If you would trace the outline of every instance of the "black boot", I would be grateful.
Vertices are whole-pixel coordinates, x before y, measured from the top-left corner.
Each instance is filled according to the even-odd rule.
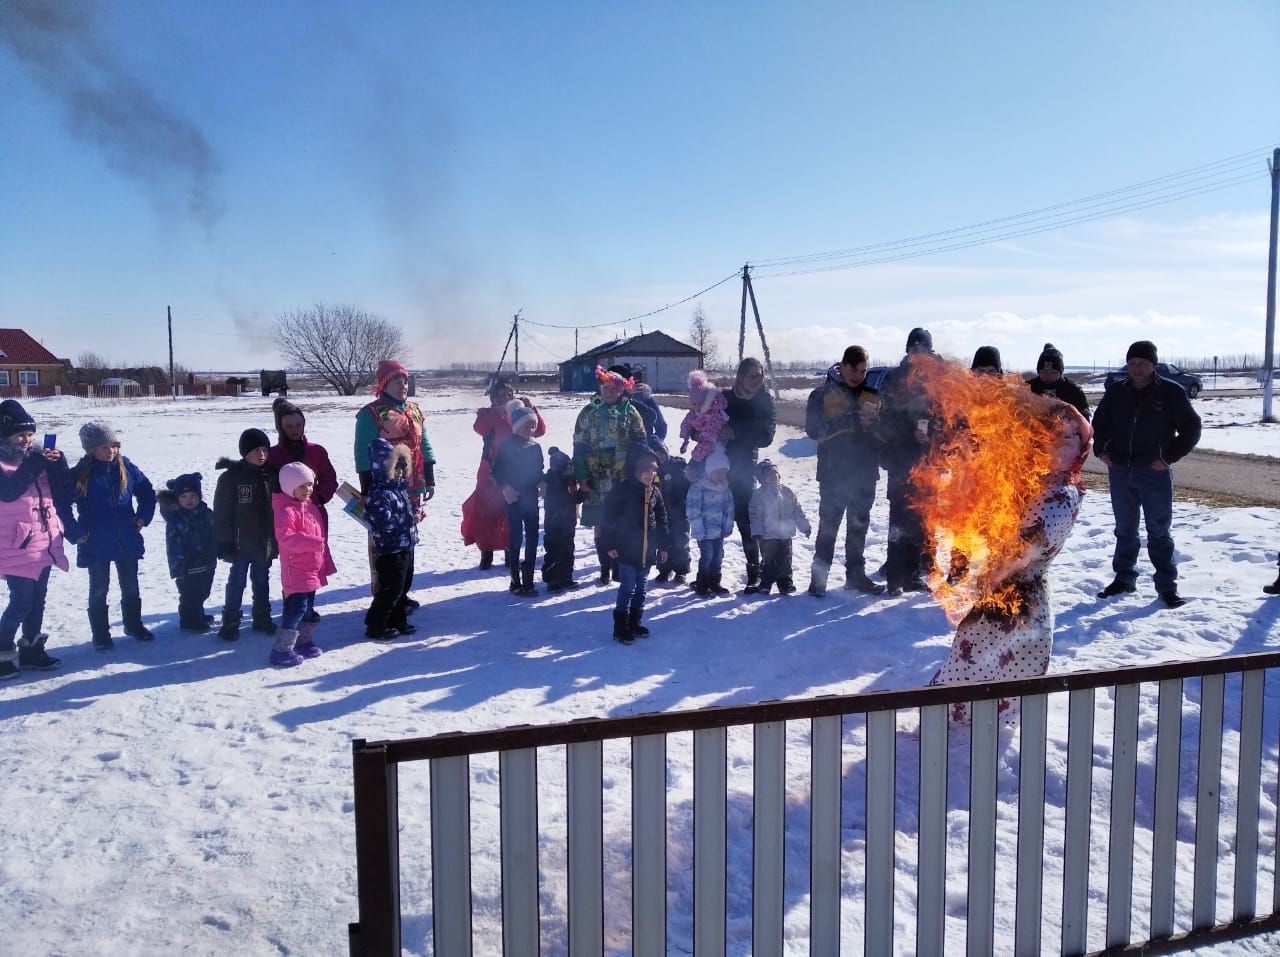
[[[885,586],[871,580],[861,568],[846,572],[844,589],[869,594],[881,594],[885,592]]]
[[[494,553],[492,550],[481,550],[479,568],[481,570],[486,570],[491,569],[493,565]]]
[[[606,552],[604,548],[597,544],[596,548],[600,571],[599,576],[599,585],[607,585],[610,580],[610,573],[613,560]]]
[[[236,641],[239,637],[241,618],[241,614],[239,610],[232,612],[224,609],[221,626],[218,631],[218,637],[227,641]]]
[[[255,599],[252,606],[252,629],[270,636],[275,635],[277,627],[272,619],[269,599],[261,602]]]
[[[536,596],[538,592],[533,580],[534,572],[532,565],[520,568],[520,575],[521,585],[518,594],[525,597]]]
[[[91,631],[93,647],[97,650],[102,651],[113,650],[114,643],[110,635],[108,611],[105,604],[100,607],[90,608],[88,614]]]
[[[637,610],[633,609],[629,613],[627,620],[628,627],[633,635],[642,638],[650,636],[650,630],[641,624],[643,610]]]
[[[632,644],[634,641],[634,636],[629,626],[627,612],[615,609],[613,612],[614,626],[613,631],[613,638],[619,642],[625,644]]]
[[[722,573],[715,573],[708,576],[708,582],[709,594],[716,596],[726,596],[731,593],[729,589],[722,586]]]
[[[512,594],[519,594],[522,587],[521,577],[519,568],[509,568],[510,577],[509,590]]]
[[[141,599],[122,599],[122,614],[125,634],[143,641],[150,641],[154,639],[154,635],[143,623],[141,617]]]
[[[38,670],[50,670],[56,668],[59,663],[59,659],[49,656],[44,649],[48,634],[40,634],[30,645],[18,647],[18,663],[20,667]]]
[[[1280,573],[1273,584],[1264,586],[1262,589],[1264,593],[1272,595],[1280,595]]]

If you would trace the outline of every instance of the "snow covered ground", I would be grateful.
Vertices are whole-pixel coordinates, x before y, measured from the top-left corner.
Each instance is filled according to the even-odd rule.
[[[350,742],[793,697],[922,685],[946,655],[952,631],[928,598],[806,597],[698,601],[688,590],[654,590],[647,619],[654,637],[626,648],[609,640],[612,591],[589,586],[556,598],[512,599],[500,571],[480,574],[458,534],[460,504],[471,490],[480,444],[470,425],[479,394],[450,392],[420,397],[440,464],[418,559],[416,635],[384,646],[361,639],[367,582],[362,529],[338,513],[331,524],[338,574],[319,596],[321,658],[285,671],[267,667],[270,639],[247,630],[237,644],[177,632],[175,591],[166,573],[162,522],[149,527],[142,579],[145,619],[158,635],[150,645],[121,637],[116,593],[112,595],[117,651],[97,654],[88,641],[85,573],[54,574],[45,626],[63,668],[0,685],[5,815],[0,826],[0,899],[6,954],[345,954],[347,922],[356,918]],[[1259,592],[1275,576],[1277,510],[1176,506],[1175,530],[1186,608],[1163,611],[1146,577],[1136,595],[1101,604],[1093,595],[1110,576],[1111,520],[1106,499],[1091,494],[1053,574],[1058,621],[1054,672],[1274,649],[1280,604]],[[75,432],[88,418],[106,418],[121,434],[124,452],[159,485],[180,472],[200,469],[211,499],[217,456],[232,453],[244,427],[272,428],[268,399],[95,402],[65,398],[29,401],[40,430],[59,432],[63,449],[78,453]],[[495,954],[500,933],[493,759],[473,762],[476,954]],[[677,736],[670,745],[670,939],[673,952],[688,952],[691,932],[689,879],[691,748]],[[401,772],[407,953],[426,954],[430,908],[426,870],[424,770],[406,767]],[[749,953],[750,760],[735,732],[730,759],[730,953]],[[805,953],[807,808],[801,776],[789,785],[788,952]],[[341,476],[352,480],[352,417],[364,398],[294,396],[308,413],[308,436],[329,448]],[[1066,718],[1056,703],[1051,713],[1048,783],[1047,896],[1059,880]],[[949,810],[948,938],[958,950],[965,934],[963,776]],[[1270,901],[1274,854],[1278,687],[1269,682],[1260,900]],[[1252,450],[1280,454],[1280,429],[1246,424],[1249,400],[1200,400],[1207,433],[1238,433]],[[781,427],[770,454],[815,521],[814,445],[796,430]],[[542,850],[544,917],[543,953],[564,954],[564,849],[548,838]],[[914,796],[899,787],[899,950],[910,951],[914,878]],[[843,917],[849,953],[860,953],[863,833],[854,826],[845,835]],[[1099,695],[1093,834],[1095,860],[1105,861],[1109,774],[1109,697]],[[539,813],[548,834],[564,834],[563,753],[544,758]],[[845,801],[848,820],[859,820],[865,776],[862,723],[846,725]],[[606,836],[626,833],[624,751],[609,746],[606,753]],[[627,867],[608,843],[608,940],[620,942],[628,925]],[[542,445],[566,448],[581,396],[541,398],[550,430]],[[1016,840],[1007,805],[1001,806],[999,843],[1002,906]],[[1185,842],[1178,850],[1179,927],[1188,927],[1191,860]],[[873,512],[869,567],[883,559],[887,507],[881,499]],[[1017,778],[1016,743],[1004,742],[999,772],[1002,801]],[[1141,903],[1150,874],[1150,842],[1139,834],[1135,874]],[[1149,754],[1143,753],[1138,821],[1151,821]],[[1102,947],[1103,888],[1094,888],[1090,946]],[[913,767],[911,719],[903,718],[899,770]],[[1222,844],[1229,849],[1235,795],[1224,786]],[[1184,789],[1179,839],[1189,841],[1195,796]],[[791,728],[796,770],[807,764],[805,728]],[[1011,947],[1012,909],[997,909],[997,939]],[[579,534],[580,578],[594,571],[588,533]],[[741,550],[727,547],[726,580],[741,582]],[[812,543],[798,539],[797,578],[805,582]],[[1229,917],[1231,881],[1219,878],[1219,919]],[[1254,941],[1221,952],[1268,954],[1273,946]],[[1043,939],[1059,939],[1052,902]],[[1184,754],[1195,747],[1193,727],[1184,733]],[[950,759],[965,761],[959,734]]]

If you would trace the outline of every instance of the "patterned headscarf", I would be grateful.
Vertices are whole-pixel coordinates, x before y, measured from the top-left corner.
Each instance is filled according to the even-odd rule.
[[[620,385],[625,389],[629,391],[634,388],[635,384],[634,377],[628,378],[623,376],[619,373],[607,370],[598,365],[595,370],[596,379],[602,384],[608,382],[613,382]]]

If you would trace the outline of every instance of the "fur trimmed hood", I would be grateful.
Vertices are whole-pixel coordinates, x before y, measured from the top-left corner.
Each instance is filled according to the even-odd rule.
[[[405,486],[412,471],[412,461],[410,452],[405,446],[391,443],[382,438],[375,438],[370,445],[370,462],[374,483]],[[403,466],[404,471],[401,477],[397,480],[396,471]]]

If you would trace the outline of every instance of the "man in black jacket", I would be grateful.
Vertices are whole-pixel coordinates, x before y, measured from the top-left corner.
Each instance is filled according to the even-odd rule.
[[[806,411],[806,434],[817,442],[817,474],[820,495],[819,521],[808,593],[816,598],[825,595],[829,570],[834,558],[835,543],[842,521],[846,522],[845,561],[845,589],[874,594],[882,593],[886,587],[871,581],[865,573],[864,547],[879,471],[879,443],[873,431],[879,405],[878,393],[865,383],[869,355],[860,345],[847,347],[840,362],[830,368],[826,381],[809,395]]]
[[[1146,525],[1148,555],[1155,569],[1154,580],[1158,594],[1168,608],[1178,608],[1186,602],[1177,592],[1177,574],[1171,530],[1173,487],[1171,465],[1195,448],[1201,434],[1201,422],[1181,385],[1156,375],[1157,352],[1155,344],[1145,340],[1132,343],[1126,355],[1128,377],[1108,388],[1097,407],[1094,419],[1094,453],[1108,466],[1110,493],[1115,521],[1116,544],[1113,559],[1114,581],[1098,594],[1105,598],[1136,591],[1136,563],[1140,546],[1138,523],[1140,511]]]
[[[1082,388],[1064,376],[1064,361],[1062,353],[1051,343],[1046,343],[1037,363],[1037,376],[1028,382],[1032,392],[1038,395],[1047,395],[1064,401],[1078,409],[1087,420],[1091,419],[1088,400]]]

